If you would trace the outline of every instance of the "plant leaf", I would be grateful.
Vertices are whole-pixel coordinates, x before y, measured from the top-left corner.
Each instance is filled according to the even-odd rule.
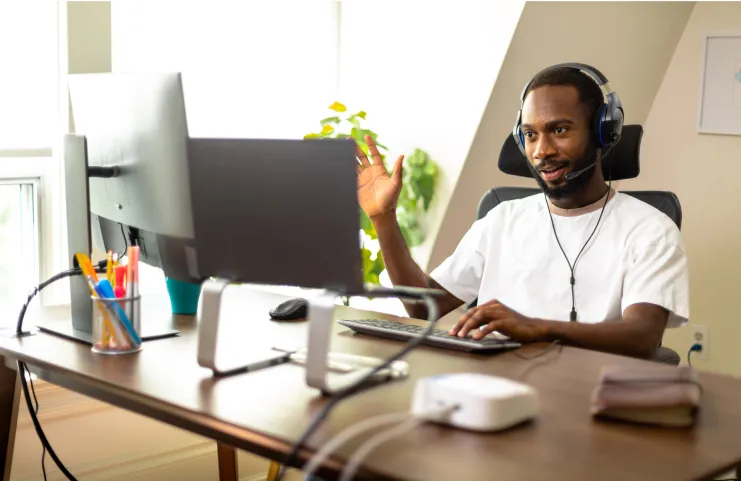
[[[326,124],[330,124],[332,123],[337,124],[340,122],[340,118],[338,116],[334,116],[332,117],[328,117],[324,119],[320,120],[320,125],[324,126]]]
[[[330,109],[336,112],[345,112],[347,109],[345,105],[339,102],[336,101],[328,107]]]

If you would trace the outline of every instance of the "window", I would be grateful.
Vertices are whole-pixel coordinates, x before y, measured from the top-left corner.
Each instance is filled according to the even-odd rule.
[[[167,0],[127,0],[112,3],[112,63],[114,71],[173,71],[182,73],[189,132],[192,136],[227,137],[299,138],[317,128],[337,93],[338,25],[337,2],[329,0],[305,2],[231,2],[227,1],[187,2]]]
[[[57,205],[60,168],[52,155],[59,138],[59,8],[63,3],[52,0],[0,1],[0,119],[0,260],[0,311],[11,311],[16,315],[31,288],[39,283],[40,277],[48,277],[58,271],[61,231],[60,225],[61,210]],[[58,287],[54,286],[41,293],[44,298]],[[4,316],[9,320],[15,316]]]
[[[38,234],[39,230],[37,202],[38,179],[23,179],[14,181],[0,181],[0,260],[0,308],[3,314],[18,312],[28,291],[39,282],[38,267]],[[13,316],[4,316],[3,319],[13,319]]]
[[[20,1],[0,2],[0,98],[0,150],[37,149],[50,149],[55,141],[58,101],[57,1],[49,0]]]

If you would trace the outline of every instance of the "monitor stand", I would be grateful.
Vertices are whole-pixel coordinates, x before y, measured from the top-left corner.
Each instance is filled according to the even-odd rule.
[[[92,333],[73,328],[73,325],[68,321],[50,321],[52,322],[40,323],[36,326],[43,332],[60,336],[72,340],[92,345]],[[141,336],[143,341],[147,341],[171,337],[178,335],[181,331],[163,326],[149,326],[143,325]]]
[[[69,268],[75,267],[73,260],[76,252],[90,253],[92,249],[92,231],[89,201],[89,177],[99,175],[99,173],[89,171],[86,139],[83,135],[65,134],[64,140],[65,192],[67,216],[67,233]],[[42,331],[92,345],[92,301],[89,287],[81,275],[69,278],[71,309],[71,320],[39,323],[37,327]],[[148,324],[145,320],[142,324],[142,341],[174,336],[180,333],[163,323]]]

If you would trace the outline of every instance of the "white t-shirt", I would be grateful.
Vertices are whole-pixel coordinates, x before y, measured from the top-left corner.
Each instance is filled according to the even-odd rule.
[[[526,316],[544,319],[568,321],[572,306],[569,266],[556,242],[544,194],[539,194],[522,199],[501,203],[473,225],[463,238],[453,254],[431,273],[431,277],[451,293],[468,304],[478,297],[478,305],[495,299]],[[689,316],[689,288],[687,262],[679,230],[670,218],[655,208],[626,194],[616,193],[610,199],[596,231],[579,258],[575,268],[575,304],[579,322],[590,323],[619,320],[627,307],[636,303],[651,303],[670,310],[668,327],[677,327],[687,323]],[[556,233],[571,264],[595,227],[604,201],[604,197],[597,204],[573,211],[562,211],[551,207]]]

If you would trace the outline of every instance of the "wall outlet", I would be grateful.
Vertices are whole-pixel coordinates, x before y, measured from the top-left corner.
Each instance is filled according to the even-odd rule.
[[[691,325],[692,334],[692,338],[690,346],[695,344],[699,344],[703,347],[701,351],[692,353],[692,357],[695,357],[701,359],[708,359],[708,327],[704,325]]]

